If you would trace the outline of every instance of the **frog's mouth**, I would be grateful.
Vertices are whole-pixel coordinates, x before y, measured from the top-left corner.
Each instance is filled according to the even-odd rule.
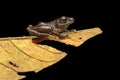
[[[67,24],[67,21],[60,21],[59,20],[58,25],[61,25],[62,26]]]

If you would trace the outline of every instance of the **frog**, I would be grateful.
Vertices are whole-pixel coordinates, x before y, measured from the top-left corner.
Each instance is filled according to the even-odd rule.
[[[60,38],[60,39],[64,39],[68,37],[68,35],[64,36],[60,34],[64,32],[69,32],[68,28],[70,24],[73,24],[75,20],[73,17],[61,16],[61,17],[49,22],[40,22],[36,25],[35,26],[31,25],[28,26],[26,30],[28,31],[31,36],[43,37],[41,36],[45,37],[52,36],[56,36]]]

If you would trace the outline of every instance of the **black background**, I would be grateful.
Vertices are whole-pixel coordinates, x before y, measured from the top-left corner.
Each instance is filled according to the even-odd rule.
[[[28,36],[29,35],[26,29],[29,24],[36,25],[39,21],[48,22],[53,20],[62,16],[67,16],[76,18],[75,19],[75,23],[71,25],[70,25],[68,29],[75,29],[79,30],[91,28],[98,27],[102,29],[103,33],[92,38],[86,41],[85,43],[78,47],[69,46],[58,42],[50,41],[46,41],[42,42],[42,44],[46,44],[54,47],[60,50],[64,51],[69,54],[63,59],[57,63],[37,73],[31,72],[23,73],[21,73],[26,75],[28,76],[24,79],[22,80],[66,80],[70,78],[73,80],[79,80],[83,78],[86,79],[98,79],[109,78],[113,77],[111,75],[113,70],[111,69],[113,56],[112,58],[111,56],[113,55],[109,52],[112,52],[113,42],[113,36],[112,31],[113,33],[112,21],[113,15],[106,11],[109,9],[105,9],[103,12],[101,9],[96,10],[95,8],[94,10],[84,9],[74,8],[67,11],[67,8],[63,9],[59,9],[55,8],[55,10],[52,10],[50,11],[46,9],[43,11],[42,12],[41,8],[34,11],[33,9],[23,9],[26,11],[22,11],[21,8],[18,8],[13,10],[13,8],[9,8],[11,9],[7,9],[9,11],[5,11],[6,9],[4,9],[1,13],[0,32],[0,36],[1,38],[6,37],[26,36]],[[44,14],[44,13],[48,15],[47,16],[45,15]],[[52,13],[50,12],[55,11]],[[43,12],[46,11],[48,12]]]

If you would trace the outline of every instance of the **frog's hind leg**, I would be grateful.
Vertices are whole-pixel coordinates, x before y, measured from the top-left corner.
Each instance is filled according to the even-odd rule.
[[[44,36],[40,36],[42,37],[33,38],[32,41],[33,43],[37,43],[41,42],[45,40],[49,40],[48,39],[47,35],[46,37]]]

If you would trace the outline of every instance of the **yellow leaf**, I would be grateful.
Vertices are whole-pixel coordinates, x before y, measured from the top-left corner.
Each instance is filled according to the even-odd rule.
[[[59,61],[67,55],[66,53],[58,50],[50,46],[38,44],[33,43],[32,39],[37,37],[33,36],[30,36],[28,37],[18,37],[4,38],[0,38],[0,80],[16,80],[24,78],[25,76],[18,75],[17,72],[27,72],[32,71],[37,72],[53,64],[54,64]],[[91,29],[82,30],[76,31],[72,31],[68,33],[64,33],[61,35],[65,35],[68,34],[69,38],[67,39],[59,39],[56,37],[50,37],[47,39],[52,40],[53,40],[67,44],[75,46],[79,46],[87,40],[94,36],[99,34],[103,32],[98,28],[93,28]]]

